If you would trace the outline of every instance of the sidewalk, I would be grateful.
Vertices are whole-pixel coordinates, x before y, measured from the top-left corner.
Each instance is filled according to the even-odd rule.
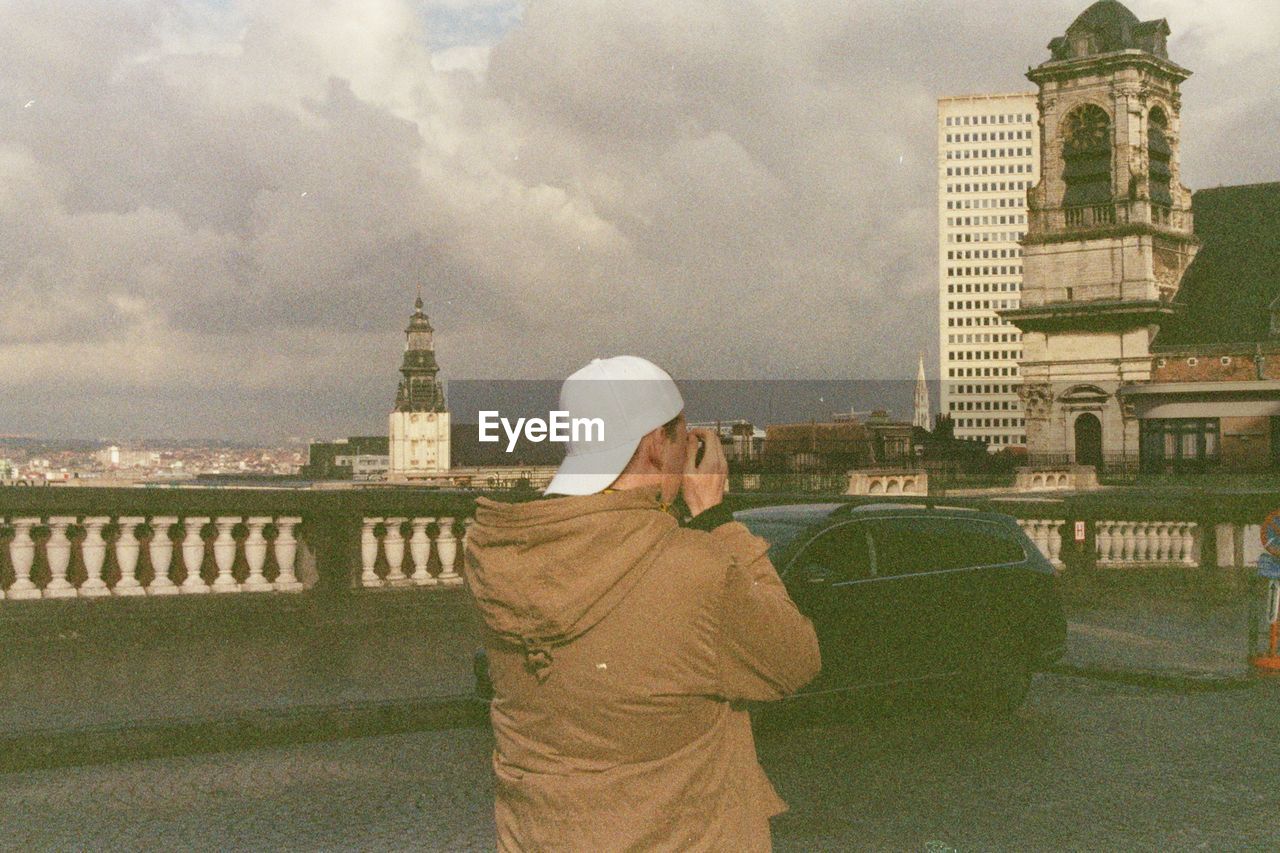
[[[1066,673],[1184,689],[1209,689],[1242,686],[1254,675],[1249,662],[1249,616],[1256,607],[1260,617],[1261,602],[1254,599],[1255,591],[1236,583],[1203,590],[1187,589],[1184,577],[1173,576],[1167,584],[1158,575],[1144,578],[1109,578],[1104,575],[1093,583],[1064,587],[1064,596],[1068,622],[1068,651],[1055,670]]]

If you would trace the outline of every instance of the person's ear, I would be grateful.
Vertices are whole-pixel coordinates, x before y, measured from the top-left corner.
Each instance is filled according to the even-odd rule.
[[[664,451],[662,437],[663,428],[659,427],[646,434],[641,441],[640,450],[647,462],[655,468],[661,470],[664,466]]]

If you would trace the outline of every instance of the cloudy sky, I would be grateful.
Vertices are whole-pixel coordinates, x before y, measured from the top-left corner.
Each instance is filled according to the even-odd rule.
[[[1029,89],[1024,70],[1047,59],[1046,45],[1088,4],[1083,0],[654,0],[642,4],[593,0],[228,0],[0,0],[0,432],[68,436],[331,436],[384,431],[409,308],[421,285],[447,379],[560,377],[595,355],[643,353],[687,378],[911,377],[919,350],[936,374],[935,100],[939,95]],[[1131,0],[1139,18],[1168,17],[1171,57],[1196,73],[1183,87],[1184,180],[1193,187],[1280,179],[1275,153],[1280,129],[1280,4],[1272,0]]]

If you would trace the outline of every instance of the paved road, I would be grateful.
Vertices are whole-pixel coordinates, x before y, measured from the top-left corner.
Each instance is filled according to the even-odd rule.
[[[761,760],[793,811],[775,820],[775,843],[779,850],[1088,850],[1274,849],[1280,845],[1280,816],[1276,780],[1280,778],[1280,681],[1245,690],[1184,694],[1057,676],[1039,676],[1027,706],[1009,723],[987,727],[924,720],[904,706],[870,722],[818,716],[759,733]],[[7,849],[93,849],[486,850],[492,845],[489,733],[474,729],[381,737],[285,748],[0,776],[0,847]]]

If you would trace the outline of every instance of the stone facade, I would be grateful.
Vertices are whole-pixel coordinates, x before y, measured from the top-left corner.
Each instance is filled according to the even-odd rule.
[[[1026,75],[1039,86],[1041,179],[1028,193],[1028,232],[1024,242],[1024,279],[1020,308],[1002,314],[1022,329],[1024,358],[1020,365],[1030,455],[1092,465],[1111,458],[1137,458],[1140,428],[1132,409],[1123,405],[1116,392],[1121,385],[1151,380],[1151,342],[1199,245],[1193,233],[1191,193],[1180,181],[1179,144],[1181,98],[1178,85],[1191,74],[1164,57],[1164,21],[1140,23],[1121,4],[1109,1],[1093,5],[1051,46],[1055,57]]]

